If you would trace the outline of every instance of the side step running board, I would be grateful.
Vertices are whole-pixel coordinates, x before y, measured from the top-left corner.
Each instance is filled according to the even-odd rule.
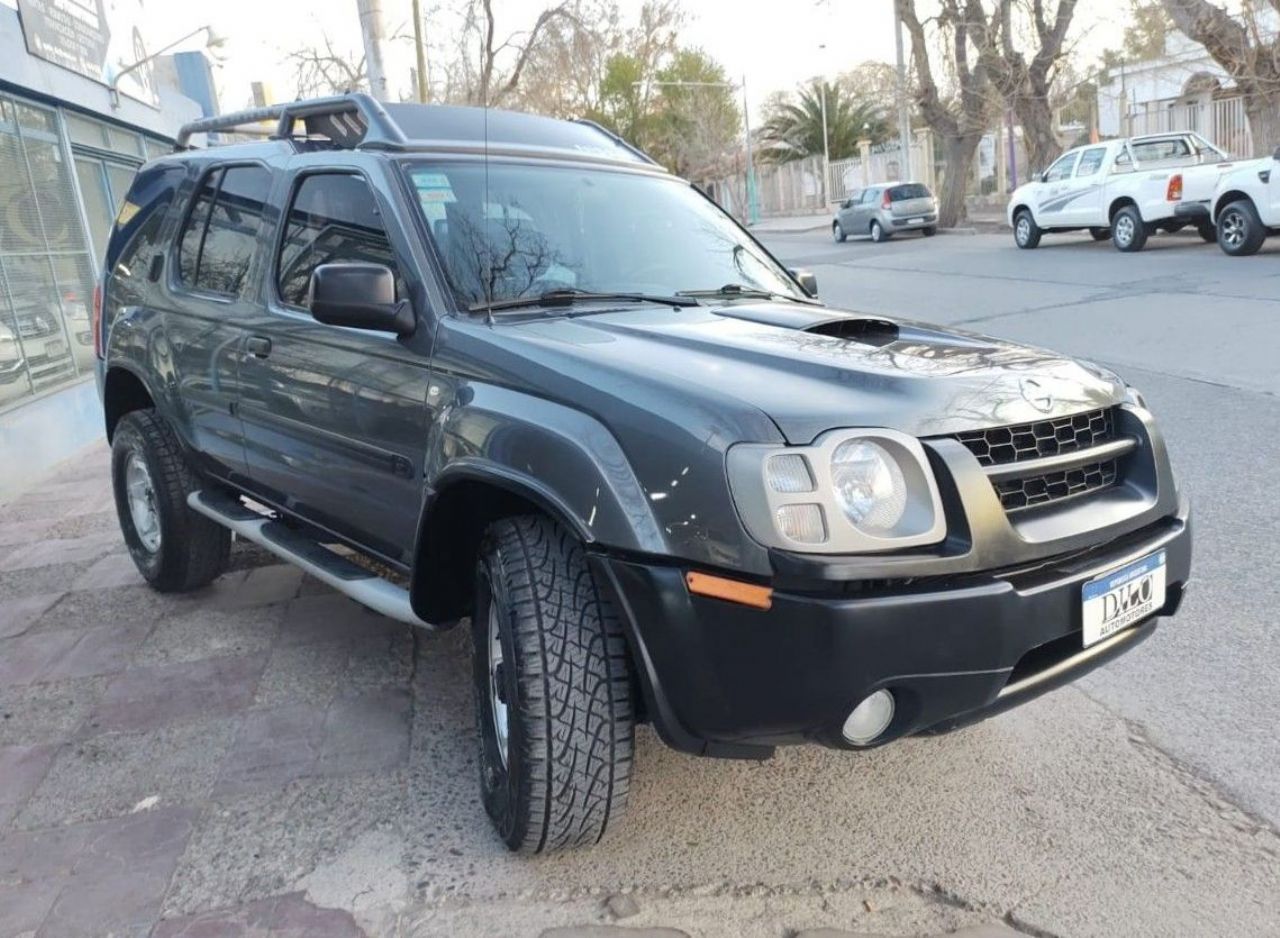
[[[413,612],[408,591],[374,574],[282,523],[263,516],[244,505],[237,499],[214,493],[196,491],[189,496],[188,503],[191,508],[229,529],[238,535],[263,547],[359,603],[396,620],[433,631],[436,627],[422,621]]]

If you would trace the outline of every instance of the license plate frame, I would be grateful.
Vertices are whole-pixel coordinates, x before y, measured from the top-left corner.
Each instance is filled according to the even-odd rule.
[[[1162,549],[1111,570],[1084,583],[1081,588],[1082,644],[1087,648],[1148,618],[1162,608],[1167,596],[1167,552]]]

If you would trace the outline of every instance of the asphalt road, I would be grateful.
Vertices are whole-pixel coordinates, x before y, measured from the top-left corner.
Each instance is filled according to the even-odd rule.
[[[1142,727],[1154,742],[1274,825],[1280,824],[1280,700],[1276,669],[1280,662],[1280,561],[1277,557],[1277,493],[1280,483],[1280,238],[1254,258],[1232,259],[1188,233],[1155,236],[1141,254],[1126,255],[1080,234],[1047,236],[1037,251],[1018,251],[1009,235],[906,237],[878,246],[863,238],[836,245],[822,231],[768,238],[767,245],[789,264],[815,270],[822,298],[831,305],[940,323],[1072,353],[1111,366],[1144,393],[1167,435],[1179,480],[1193,498],[1195,542],[1194,583],[1181,616],[1135,653],[1080,682],[1099,704]]]

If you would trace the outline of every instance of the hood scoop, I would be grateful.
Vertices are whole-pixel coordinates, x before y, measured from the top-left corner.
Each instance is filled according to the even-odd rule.
[[[754,306],[727,306],[714,310],[720,316],[856,342],[878,348],[890,344],[899,338],[900,330],[897,324],[887,319],[859,316],[830,316],[831,310],[820,308],[779,304]]]
[[[879,348],[897,341],[900,334],[899,325],[888,320],[872,318],[836,318],[817,323],[803,330],[815,334],[857,342]]]

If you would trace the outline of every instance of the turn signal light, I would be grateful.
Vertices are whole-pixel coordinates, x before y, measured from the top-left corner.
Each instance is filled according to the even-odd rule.
[[[686,576],[686,584],[691,593],[733,602],[764,610],[771,608],[772,600],[772,588],[697,572],[688,572]]]
[[[1166,194],[1166,200],[1172,202],[1181,201],[1183,194],[1183,178],[1181,174],[1174,174],[1169,181]]]

